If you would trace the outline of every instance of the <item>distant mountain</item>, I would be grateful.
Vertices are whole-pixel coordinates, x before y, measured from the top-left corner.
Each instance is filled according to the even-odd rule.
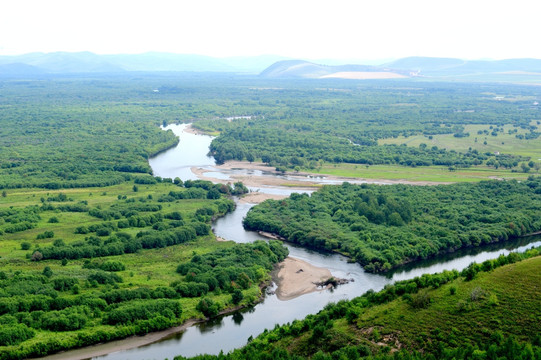
[[[268,78],[343,78],[358,79],[395,78],[406,77],[400,72],[394,72],[382,67],[365,65],[338,65],[334,66],[317,64],[311,62],[299,60],[287,60],[277,62],[261,72],[260,76]]]
[[[5,77],[39,76],[47,74],[100,73],[121,73],[130,71],[151,72],[159,71],[166,72],[222,72],[252,74],[258,74],[264,78],[315,78],[380,79],[414,77],[421,77],[439,79],[459,79],[465,81],[488,81],[541,82],[541,59],[479,60],[465,60],[450,58],[410,57],[401,59],[378,66],[353,64],[339,65],[338,60],[324,61],[326,65],[308,61],[291,59],[272,55],[218,58],[200,55],[151,52],[140,54],[99,55],[89,52],[54,52],[52,53],[32,53],[15,56],[0,56],[0,76]]]
[[[41,75],[46,73],[46,71],[38,67],[21,63],[9,63],[0,65],[0,76],[16,77],[25,76],[32,76]]]
[[[115,72],[124,71],[121,67],[106,61],[103,57],[89,52],[70,53],[66,52],[55,52],[53,53],[32,53],[19,56],[4,56],[0,57],[0,64],[16,63],[20,63],[33,66],[39,68],[48,73],[84,73],[107,72]]]
[[[88,52],[69,53],[65,52],[56,52],[52,53],[33,53],[16,56],[0,56],[0,66],[12,64],[20,64],[38,68],[44,73],[58,74],[63,73],[117,73],[127,71],[142,71],[146,72],[163,71],[173,72],[177,71],[190,72],[237,72],[258,74],[262,70],[277,61],[285,59],[284,57],[267,55],[263,56],[218,58],[200,55],[163,53],[153,52],[138,54],[99,55]],[[0,68],[0,74],[6,75],[13,71],[8,68]],[[30,71],[28,75],[35,74],[35,71]]]
[[[503,75],[508,74],[510,75],[522,73],[541,73],[541,59],[518,59],[496,60],[464,60],[449,58],[411,57],[407,57],[384,65],[392,69],[403,70],[408,70],[414,72],[418,71],[420,76],[454,76],[477,75],[490,75],[499,74]]]

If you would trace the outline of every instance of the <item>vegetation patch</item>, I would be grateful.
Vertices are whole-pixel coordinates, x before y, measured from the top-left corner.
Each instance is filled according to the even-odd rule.
[[[466,247],[473,247],[495,242],[503,241],[541,230],[541,223],[538,216],[541,206],[541,177],[531,177],[526,181],[485,181],[474,184],[469,183],[434,186],[417,186],[401,185],[389,186],[344,184],[340,186],[325,186],[310,196],[306,194],[293,194],[286,200],[268,200],[251,209],[244,220],[244,228],[278,234],[288,240],[305,246],[339,252],[351,257],[369,271],[375,272],[386,271],[398,265]]]

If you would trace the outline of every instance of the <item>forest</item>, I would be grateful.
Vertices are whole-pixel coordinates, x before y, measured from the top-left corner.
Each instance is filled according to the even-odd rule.
[[[541,230],[541,222],[538,215],[541,210],[541,178],[531,176],[527,182],[507,181],[487,181],[449,185],[429,186],[398,185],[388,186],[344,183],[340,186],[325,186],[312,194],[293,194],[285,200],[268,200],[256,206],[249,211],[243,223],[246,229],[264,231],[277,234],[292,242],[305,246],[323,250],[340,252],[363,266],[366,271],[375,272],[387,271],[398,265],[466,247],[474,247],[518,237]]]
[[[407,167],[439,165],[455,168],[482,166],[520,171],[533,169],[538,159],[516,149],[523,147],[539,149],[534,140],[539,136],[539,106],[532,105],[539,95],[535,87],[520,85],[387,81],[354,82],[343,80],[272,80],[241,76],[177,74],[143,74],[139,76],[95,77],[57,76],[34,80],[4,80],[0,82],[2,94],[0,125],[0,188],[38,187],[52,189],[115,185],[136,174],[150,173],[148,157],[176,144],[177,140],[173,133],[160,131],[159,125],[192,121],[196,128],[219,135],[210,147],[218,163],[231,159],[265,162],[280,169],[318,169],[323,163],[382,164],[395,164]],[[380,142],[418,134],[424,138],[417,146],[386,144]],[[434,142],[443,135],[459,141],[470,140],[463,148],[457,149]],[[486,127],[470,130],[473,125]],[[494,100],[505,94],[505,100]],[[508,139],[500,142],[504,133]]]

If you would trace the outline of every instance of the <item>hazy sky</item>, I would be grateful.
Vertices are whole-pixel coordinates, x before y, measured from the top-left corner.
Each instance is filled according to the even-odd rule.
[[[97,53],[138,53],[153,51],[200,54],[220,57],[271,54],[300,58],[385,59],[409,56],[437,56],[473,59],[530,57],[541,58],[541,0],[515,0],[511,1],[489,0],[332,0],[188,0],[127,0],[5,0],[0,3],[0,55],[6,55],[32,52],[75,51],[89,51]]]

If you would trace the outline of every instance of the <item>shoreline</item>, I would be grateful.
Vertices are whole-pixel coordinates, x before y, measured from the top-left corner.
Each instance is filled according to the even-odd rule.
[[[74,360],[87,359],[121,351],[132,349],[157,342],[170,335],[183,331],[192,326],[206,321],[206,319],[190,319],[181,325],[161,331],[148,333],[148,334],[140,336],[132,336],[127,338],[114,340],[106,343],[100,343],[93,345],[86,346],[81,348],[70,349],[60,352],[42,357],[34,358],[29,358],[29,360]]]
[[[277,287],[275,294],[279,300],[284,301],[290,300],[306,294],[327,289],[330,285],[326,287],[319,287],[314,283],[324,281],[333,276],[328,269],[314,266],[302,260],[288,257],[280,263],[276,264],[275,269],[271,272],[271,276]],[[133,336],[104,343],[100,343],[79,348],[69,349],[42,357],[34,357],[28,359],[30,360],[76,360],[87,359],[136,348],[152,344],[157,342],[171,335],[184,331],[190,327],[208,321],[208,318],[198,319],[192,319],[187,320],[181,325],[160,331],[150,333],[140,336]],[[264,299],[265,293],[264,289],[269,286],[268,282],[260,285],[261,295],[256,304],[238,306],[221,311],[218,316],[227,315],[235,312],[243,308],[256,305]],[[228,241],[220,238],[218,241]]]
[[[245,170],[247,174],[230,174],[228,179],[221,179],[208,175],[212,170],[199,167],[192,167],[191,170],[198,178],[218,183],[222,183],[226,184],[240,181],[247,186],[254,187],[283,187],[288,189],[309,190],[316,190],[320,187],[326,185],[320,181],[324,179],[330,185],[338,185],[344,182],[388,185],[399,184],[423,186],[449,184],[449,182],[420,181],[381,179],[374,179],[351,177],[345,177],[330,175],[302,172],[297,173],[291,172],[281,173],[263,163],[252,163],[245,161],[228,161],[220,165],[214,165],[215,170],[227,173],[233,170]],[[283,175],[289,177],[286,179],[276,175]],[[254,172],[264,172],[261,174],[254,174]]]

